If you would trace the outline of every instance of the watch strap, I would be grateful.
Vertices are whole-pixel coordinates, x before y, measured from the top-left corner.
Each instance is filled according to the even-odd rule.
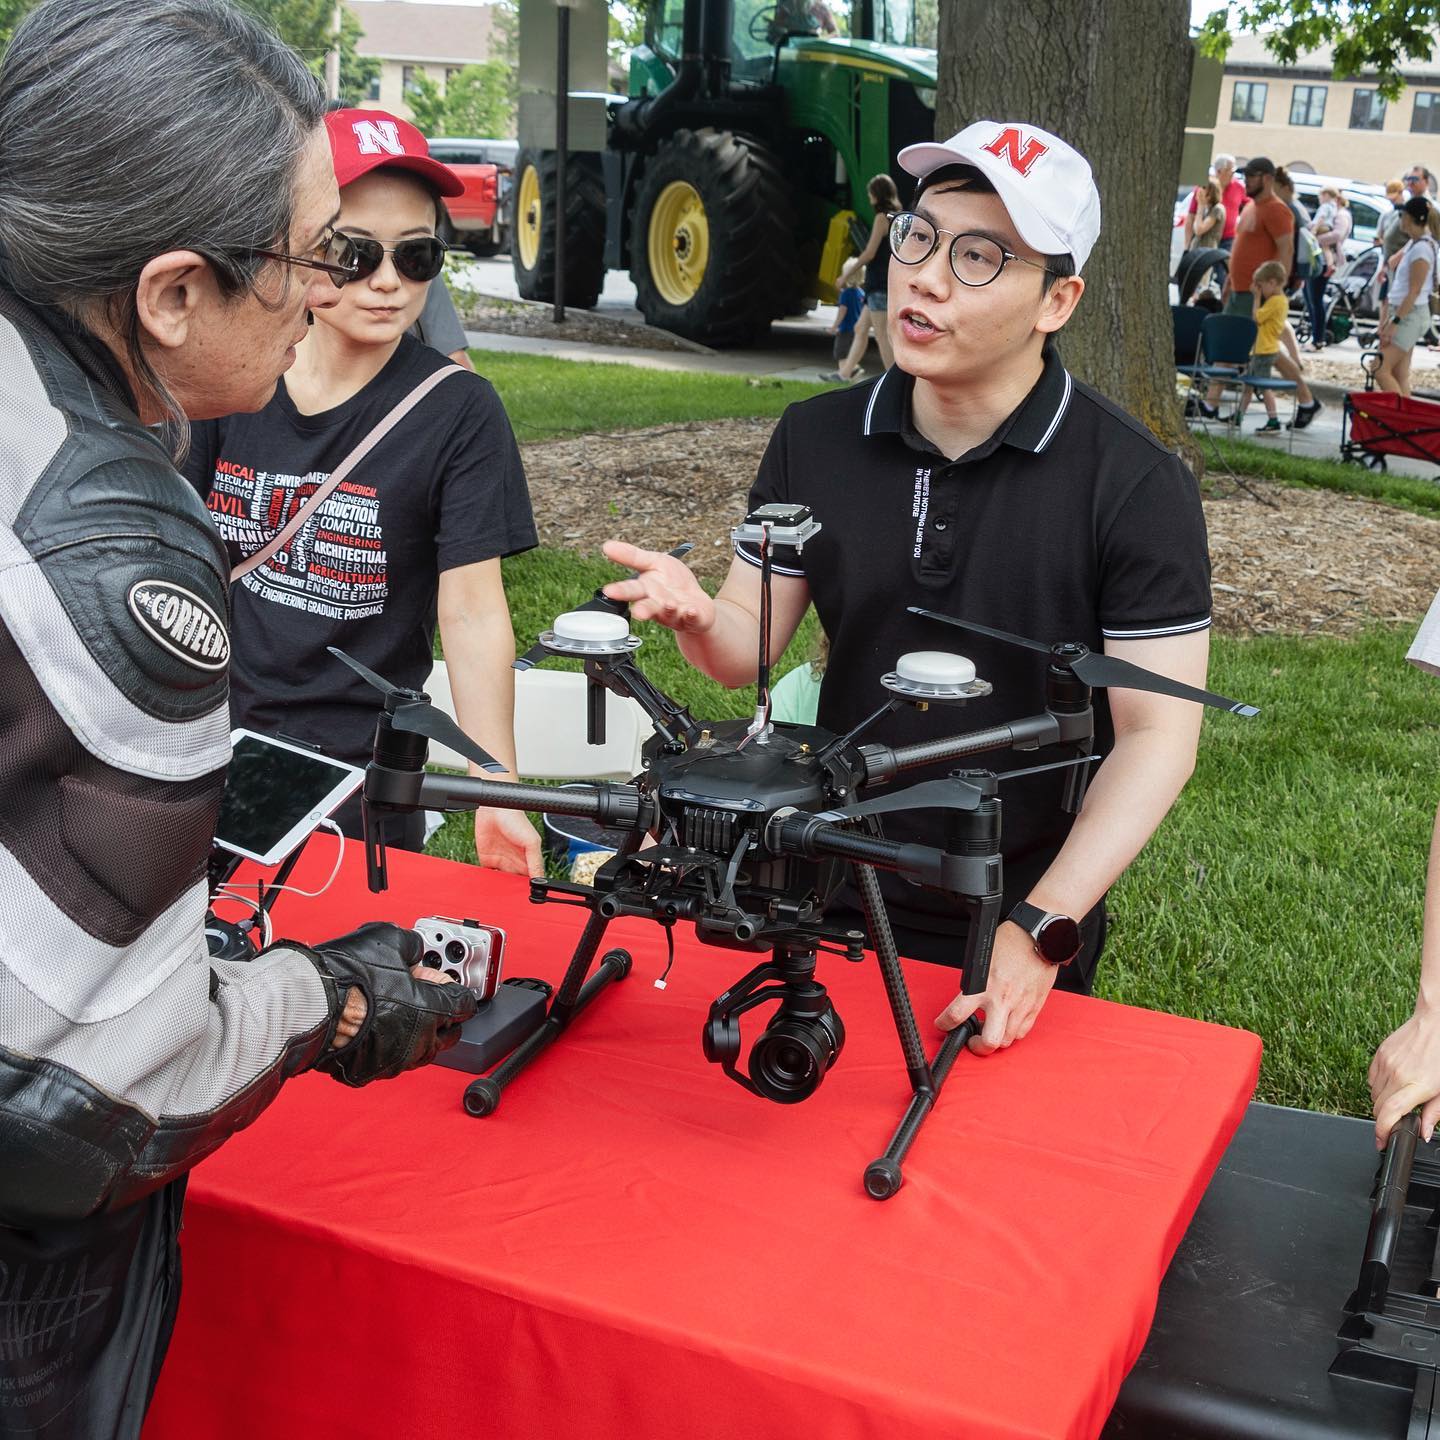
[[[1022,899],[1012,907],[1005,918],[1018,925],[1036,940],[1039,928],[1049,912]]]

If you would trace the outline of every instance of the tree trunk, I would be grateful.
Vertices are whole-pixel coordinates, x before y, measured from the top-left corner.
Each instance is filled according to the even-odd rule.
[[[1180,167],[1191,67],[1188,0],[940,0],[937,135],[943,139],[977,119],[1018,120],[1047,128],[1076,147],[1092,165],[1101,200],[1102,233],[1082,272],[1087,284],[1079,308],[1059,338],[1067,368],[1145,423],[1165,444],[1194,453],[1176,398],[1171,324],[1166,289],[1175,186]]]

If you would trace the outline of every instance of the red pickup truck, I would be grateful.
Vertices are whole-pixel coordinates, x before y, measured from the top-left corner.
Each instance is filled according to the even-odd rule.
[[[479,257],[503,252],[509,246],[508,200],[515,146],[513,141],[444,137],[428,140],[430,155],[453,169],[465,186],[465,194],[443,201],[446,213],[440,227],[440,236],[448,244],[464,246]]]

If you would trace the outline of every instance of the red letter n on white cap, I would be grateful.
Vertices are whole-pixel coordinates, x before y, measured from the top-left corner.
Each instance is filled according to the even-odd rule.
[[[1027,176],[1035,163],[1050,148],[1033,137],[1022,145],[1022,132],[1014,126],[1001,130],[991,142],[982,147],[985,151],[1005,160],[1022,176]]]

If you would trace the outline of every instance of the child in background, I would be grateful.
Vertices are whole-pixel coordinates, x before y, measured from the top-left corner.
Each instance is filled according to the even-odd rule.
[[[846,285],[839,289],[835,317],[826,333],[834,335],[833,358],[837,367],[836,371],[823,373],[821,378],[832,381],[841,380],[838,369],[849,353],[853,342],[856,324],[865,307],[865,298],[863,289],[855,285]]]
[[[1255,270],[1252,288],[1255,299],[1254,317],[1258,331],[1247,373],[1259,378],[1268,378],[1276,364],[1289,306],[1284,291],[1286,272],[1280,262],[1271,260],[1262,264]],[[1274,391],[1267,389],[1261,392],[1268,419],[1253,432],[1258,435],[1273,435],[1281,432]],[[1238,426],[1252,396],[1252,388],[1247,384],[1242,391],[1239,404],[1227,421]],[[1287,358],[1282,368],[1293,365]]]

